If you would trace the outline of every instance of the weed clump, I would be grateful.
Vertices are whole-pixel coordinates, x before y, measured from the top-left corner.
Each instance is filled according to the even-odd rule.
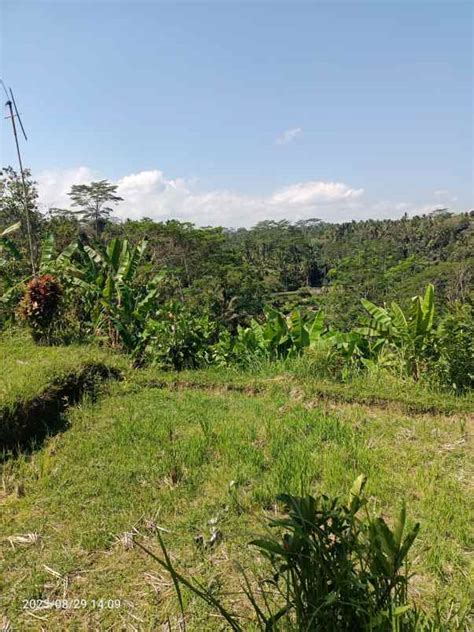
[[[301,497],[283,493],[277,497],[287,515],[283,518],[270,520],[269,527],[280,532],[251,542],[268,561],[267,574],[256,578],[258,589],[253,586],[246,571],[242,569],[244,595],[262,632],[297,630],[303,632],[345,632],[361,631],[381,632],[461,629],[463,622],[458,620],[455,627],[444,626],[439,611],[434,620],[409,599],[409,581],[408,554],[418,534],[420,523],[409,526],[403,504],[392,528],[381,516],[372,517],[366,509],[366,500],[363,493],[366,478],[362,475],[354,482],[347,501],[325,495]],[[172,577],[184,619],[184,612],[180,586],[187,588],[220,614],[234,631],[244,631],[238,615],[227,608],[226,603],[201,584],[188,580],[175,569],[162,538],[158,535],[163,555],[162,559],[138,543],[150,555],[169,572]]]

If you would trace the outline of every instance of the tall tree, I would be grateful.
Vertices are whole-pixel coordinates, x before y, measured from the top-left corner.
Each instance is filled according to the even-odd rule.
[[[0,232],[13,224],[20,222],[22,230],[14,232],[16,245],[26,256],[30,249],[27,225],[25,214],[25,204],[21,176],[11,165],[0,170]],[[24,169],[27,206],[30,224],[32,243],[32,250],[29,254],[34,259],[37,255],[43,217],[38,209],[38,198],[37,183],[32,179],[30,169]]]
[[[110,204],[116,204],[124,199],[116,194],[117,186],[105,180],[101,180],[87,185],[73,185],[69,194],[73,207],[78,207],[79,210],[75,212],[83,222],[90,223],[94,225],[96,237],[99,237],[100,233],[104,227],[106,222],[110,217],[113,210]]]

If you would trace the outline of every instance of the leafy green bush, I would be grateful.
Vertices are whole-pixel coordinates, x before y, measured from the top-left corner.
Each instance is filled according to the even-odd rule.
[[[218,336],[217,325],[206,315],[201,315],[191,312],[184,303],[176,301],[170,301],[162,306],[155,318],[149,318],[146,323],[143,335],[144,353],[145,359],[166,368],[180,370],[200,367],[212,363],[213,359],[213,351],[212,347]]]
[[[232,337],[226,337],[221,340],[220,346],[216,349],[218,356],[223,358],[226,363],[235,363],[247,366],[256,360],[270,360],[292,358],[301,355],[305,349],[312,347],[318,344],[325,332],[324,321],[324,315],[320,311],[310,319],[305,318],[300,310],[294,310],[287,316],[275,309],[267,309],[262,323],[253,318],[248,327],[238,326],[236,335]]]
[[[106,247],[98,246],[94,248],[80,242],[72,243],[55,259],[52,254],[54,244],[49,244],[42,255],[42,268],[54,271],[62,280],[66,295],[71,321],[74,321],[74,311],[84,334],[94,335],[101,338],[113,347],[120,347],[133,354],[135,358],[141,358],[143,343],[142,337],[147,320],[158,308],[159,285],[163,276],[163,271],[148,279],[140,278],[138,271],[147,247],[147,242],[143,241],[137,246],[132,246],[127,240],[112,239]]]
[[[327,378],[337,380],[344,380],[347,373],[354,369],[354,364],[351,358],[347,358],[341,353],[337,349],[334,345],[334,341],[330,338],[323,338],[319,344],[306,349],[300,360],[298,360],[296,365],[293,365],[295,373],[304,377],[312,377]]]
[[[462,392],[474,386],[474,316],[472,306],[467,305],[458,305],[443,319],[438,328],[435,342],[436,358],[430,365],[430,372],[435,381],[442,385],[450,387],[457,391]]]
[[[397,303],[393,302],[389,308],[377,306],[365,299],[361,299],[362,304],[370,316],[369,326],[358,328],[356,331],[372,343],[376,356],[386,346],[399,352],[404,359],[406,370],[415,380],[419,379],[422,368],[422,363],[427,350],[432,345],[432,334],[435,310],[433,285],[429,284],[426,289],[424,296],[417,296],[412,299],[411,307],[405,314]]]
[[[285,605],[271,617],[274,622],[285,616],[291,616],[299,630],[348,630],[384,628],[387,623],[403,616],[407,603],[407,587],[406,558],[419,529],[418,523],[405,534],[405,510],[403,506],[393,532],[382,518],[361,520],[357,515],[365,502],[361,494],[366,479],[360,476],[353,486],[348,503],[325,496],[299,498],[284,493],[277,498],[288,508],[289,518],[272,520],[270,526],[284,529],[281,539],[274,537],[256,540],[252,542],[268,557],[273,571],[273,586],[280,595],[285,596]]]

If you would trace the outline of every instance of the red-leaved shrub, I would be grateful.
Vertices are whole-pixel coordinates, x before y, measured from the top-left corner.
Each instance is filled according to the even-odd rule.
[[[47,339],[54,319],[57,313],[62,295],[62,290],[61,286],[55,277],[49,274],[45,274],[31,279],[27,285],[23,298],[20,304],[20,314],[30,326],[33,338],[37,341],[41,341]]]

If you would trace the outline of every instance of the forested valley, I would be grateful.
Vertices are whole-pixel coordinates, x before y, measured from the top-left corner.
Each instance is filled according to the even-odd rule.
[[[0,501],[5,512],[0,534],[6,545],[0,586],[6,597],[4,622],[14,621],[26,630],[40,618],[42,629],[112,629],[316,631],[439,632],[469,629],[470,486],[474,339],[472,266],[474,213],[440,209],[421,216],[333,223],[317,219],[262,221],[247,229],[198,225],[172,219],[119,220],[116,216],[121,199],[114,184],[106,180],[71,186],[68,208],[39,208],[37,185],[26,171],[26,200],[18,174],[8,166],[0,177],[0,437],[3,455]]]

